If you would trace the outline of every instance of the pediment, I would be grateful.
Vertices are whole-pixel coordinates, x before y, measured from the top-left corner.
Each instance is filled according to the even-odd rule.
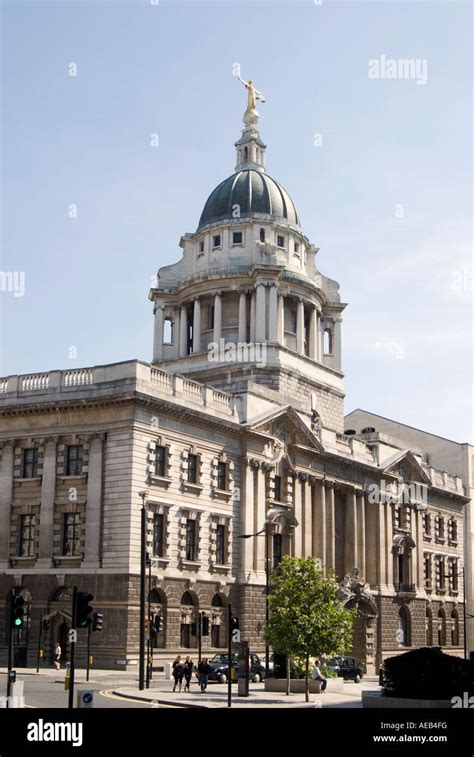
[[[381,467],[384,473],[395,476],[405,482],[411,482],[420,483],[426,485],[431,485],[431,481],[428,475],[424,470],[413,453],[409,450],[403,450],[396,453],[387,460],[383,462]]]
[[[283,449],[287,449],[289,445],[301,445],[312,448],[321,452],[324,448],[318,437],[312,432],[300,417],[293,407],[289,405],[266,414],[248,424],[249,430],[268,435],[278,440]]]

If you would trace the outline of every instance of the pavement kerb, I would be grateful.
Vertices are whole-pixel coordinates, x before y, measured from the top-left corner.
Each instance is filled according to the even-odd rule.
[[[112,690],[112,693],[116,696],[123,698],[132,699],[138,701],[147,702],[151,704],[153,702],[159,702],[157,703],[169,706],[185,708],[206,709],[211,709],[203,705],[189,703],[187,704],[179,702],[170,702],[170,700],[166,700],[155,697],[152,698],[144,696],[140,696],[135,694],[124,692],[117,690]]]

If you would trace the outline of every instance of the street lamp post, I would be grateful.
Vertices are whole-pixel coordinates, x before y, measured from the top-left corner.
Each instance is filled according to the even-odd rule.
[[[247,539],[263,535],[265,538],[265,618],[266,626],[268,625],[269,617],[269,536],[269,521],[267,520],[264,525],[264,528],[260,531],[254,534],[245,534],[239,535],[239,538]],[[269,676],[269,646],[266,640],[265,651],[265,675],[267,679]]]
[[[146,501],[148,494],[148,490],[143,490],[138,493],[142,500],[141,515],[141,549],[140,572],[140,613],[139,636],[139,690],[145,689],[145,610],[146,604],[145,600],[146,590],[146,518],[147,514]]]

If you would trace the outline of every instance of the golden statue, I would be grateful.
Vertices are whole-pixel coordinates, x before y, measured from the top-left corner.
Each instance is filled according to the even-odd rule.
[[[264,95],[254,87],[253,80],[246,81],[241,77],[239,72],[238,78],[248,91],[248,101],[247,108],[242,119],[246,125],[256,124],[259,119],[259,115],[256,109],[256,101],[259,100],[265,102]]]

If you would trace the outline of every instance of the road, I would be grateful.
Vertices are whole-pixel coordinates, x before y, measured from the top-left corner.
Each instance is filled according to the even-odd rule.
[[[116,674],[112,676],[106,673],[99,675],[91,675],[90,681],[86,682],[84,673],[81,671],[76,675],[75,690],[82,689],[88,689],[94,691],[94,708],[114,708],[122,709],[135,708],[150,709],[150,704],[130,699],[126,699],[112,695],[112,690],[117,687],[126,687],[137,686],[136,678],[125,674],[122,678]],[[17,674],[17,680],[24,680],[24,696],[27,707],[52,709],[68,708],[68,692],[64,688],[64,670],[56,675]],[[5,673],[0,673],[0,696],[6,695],[7,679]]]

